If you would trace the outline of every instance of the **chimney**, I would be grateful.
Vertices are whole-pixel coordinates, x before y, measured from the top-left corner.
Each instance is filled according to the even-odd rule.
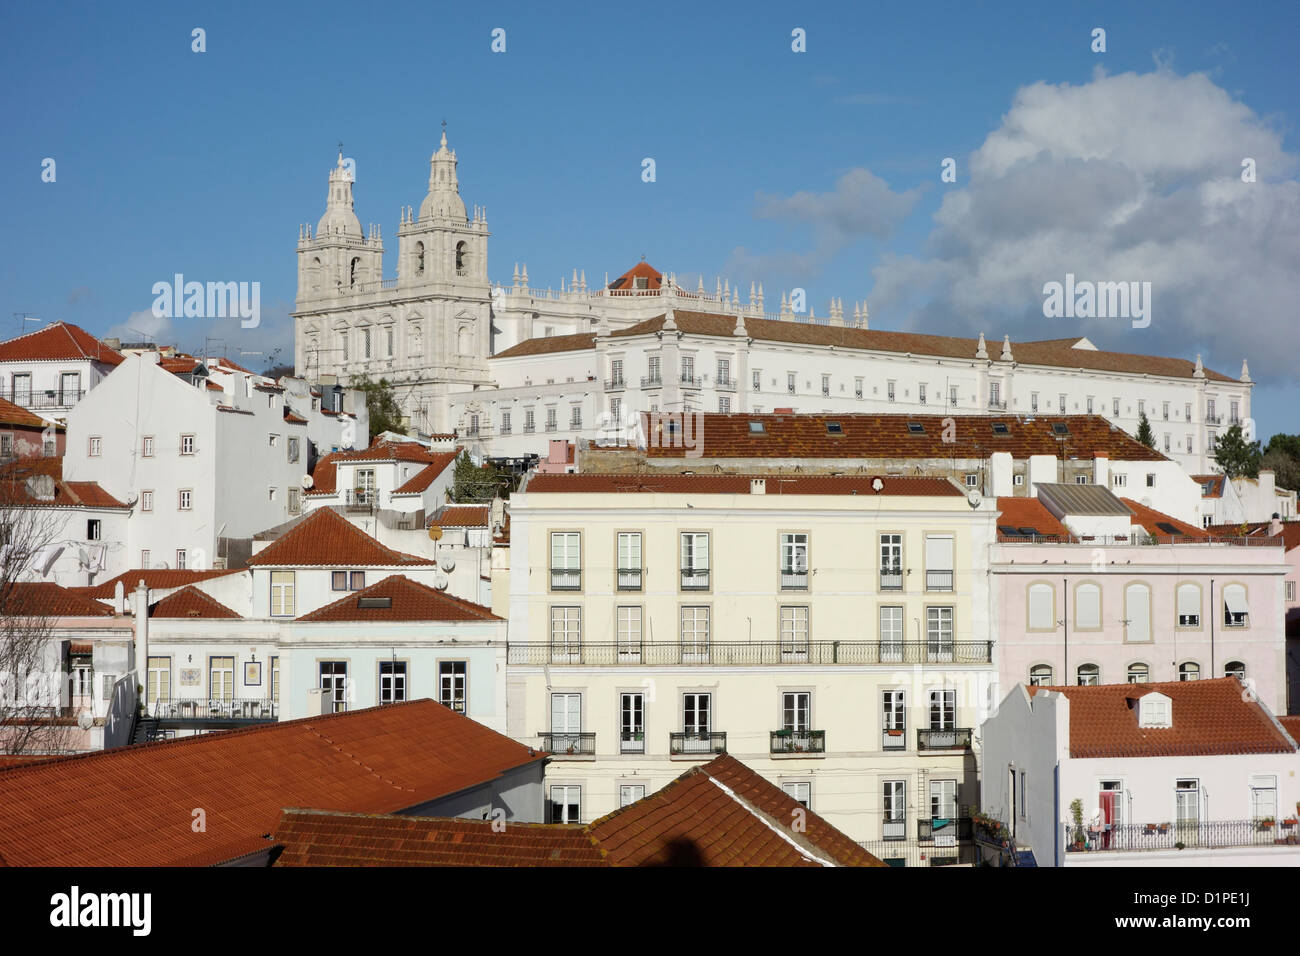
[[[307,690],[307,706],[305,716],[324,716],[333,712],[333,708],[330,689],[315,687]]]
[[[1269,524],[1269,536],[1274,537],[1282,534],[1283,528],[1282,522],[1279,514],[1275,511],[1271,517]]]
[[[55,496],[55,485],[53,477],[49,475],[36,475],[26,479],[25,486],[29,496],[40,501],[53,501]]]
[[[750,489],[750,493],[756,495],[762,495],[766,493],[766,483],[765,479],[759,478],[751,479]]]
[[[1276,492],[1275,472],[1271,469],[1261,469],[1258,473],[1258,488],[1261,496],[1271,510]]]
[[[148,656],[148,591],[143,580],[140,580],[134,592],[134,599],[133,608],[135,619],[136,656],[135,667],[137,674],[137,682],[142,682],[139,677],[147,676]]]
[[[124,583],[122,580],[118,580],[115,585],[114,592],[114,606],[116,614],[123,615],[126,613],[125,602],[125,594]]]
[[[1103,451],[1094,451],[1094,474],[1093,478],[1094,484],[1098,485],[1104,488],[1109,488],[1110,479],[1109,474],[1109,465],[1108,454]]]

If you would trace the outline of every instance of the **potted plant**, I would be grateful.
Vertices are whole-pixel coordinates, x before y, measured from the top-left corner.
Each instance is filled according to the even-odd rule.
[[[1271,830],[1273,827],[1275,822],[1272,817],[1265,817],[1259,821],[1259,830]]]
[[[1083,813],[1083,804],[1081,799],[1076,798],[1070,803],[1069,808],[1074,827],[1074,848],[1077,850],[1082,850],[1084,846]]]
[[[1167,833],[1171,827],[1171,823],[1167,822],[1162,822],[1158,828],[1159,833],[1163,835]]]
[[[1282,826],[1288,828],[1296,826],[1297,822],[1300,822],[1300,818],[1293,816],[1292,817],[1284,818],[1282,821]]]

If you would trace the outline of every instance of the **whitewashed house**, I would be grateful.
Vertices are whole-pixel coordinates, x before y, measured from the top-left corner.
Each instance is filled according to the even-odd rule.
[[[65,322],[57,322],[40,329],[0,343],[0,395],[20,406],[30,409],[50,421],[62,421],[73,406],[125,360],[123,355],[79,327]]]

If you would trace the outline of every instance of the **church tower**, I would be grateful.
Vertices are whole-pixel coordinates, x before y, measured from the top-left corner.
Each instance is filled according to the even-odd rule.
[[[436,284],[477,288],[488,284],[487,261],[487,225],[484,211],[477,207],[471,220],[459,191],[456,153],[448,147],[444,128],[439,148],[431,155],[428,191],[416,216],[412,216],[408,207],[403,213],[399,231],[399,287],[412,290]]]
[[[309,225],[300,227],[298,246],[298,303],[355,294],[379,287],[383,271],[383,248],[378,226],[370,226],[368,236],[364,236],[354,209],[352,171],[345,165],[341,149],[336,167],[330,172],[326,211],[317,224],[314,239]]]

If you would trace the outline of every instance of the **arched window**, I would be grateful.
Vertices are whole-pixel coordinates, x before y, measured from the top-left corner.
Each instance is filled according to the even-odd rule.
[[[1198,585],[1191,583],[1183,583],[1178,585],[1176,593],[1176,601],[1177,615],[1176,622],[1178,627],[1201,627],[1201,591]]]
[[[468,247],[466,242],[462,241],[457,243],[455,250],[455,266],[457,275],[464,276],[468,274]]]
[[[1036,665],[1030,668],[1029,682],[1031,686],[1049,686],[1053,683],[1052,678],[1052,667],[1049,665]]]
[[[417,242],[415,245],[415,275],[420,276],[424,275],[425,269],[425,248],[423,242]]]
[[[1077,684],[1080,686],[1093,686],[1099,684],[1099,667],[1095,664],[1082,664],[1077,669]]]
[[[1036,583],[1029,586],[1028,591],[1028,630],[1055,630],[1054,605],[1054,589],[1052,585],[1044,583]]]
[[[360,260],[360,257],[355,257],[351,260],[350,271],[350,286],[354,287],[357,283]]]
[[[1225,676],[1230,677],[1236,677],[1240,680],[1245,680],[1246,668],[1244,662],[1237,660],[1226,662],[1224,670]]]
[[[1146,642],[1151,640],[1150,604],[1150,588],[1144,583],[1130,583],[1125,590],[1125,618],[1127,622],[1127,641],[1132,642]]]
[[[1248,620],[1247,592],[1245,586],[1238,584],[1230,584],[1223,587],[1224,621],[1224,627],[1246,627]]]
[[[1149,681],[1149,669],[1146,663],[1136,662],[1130,664],[1127,669],[1127,683],[1144,683]]]
[[[1200,667],[1198,663],[1192,662],[1186,662],[1179,665],[1178,674],[1179,681],[1194,681],[1200,679]]]
[[[1075,592],[1075,625],[1076,629],[1097,630],[1101,628],[1101,590],[1098,584],[1085,582],[1078,585]]]

